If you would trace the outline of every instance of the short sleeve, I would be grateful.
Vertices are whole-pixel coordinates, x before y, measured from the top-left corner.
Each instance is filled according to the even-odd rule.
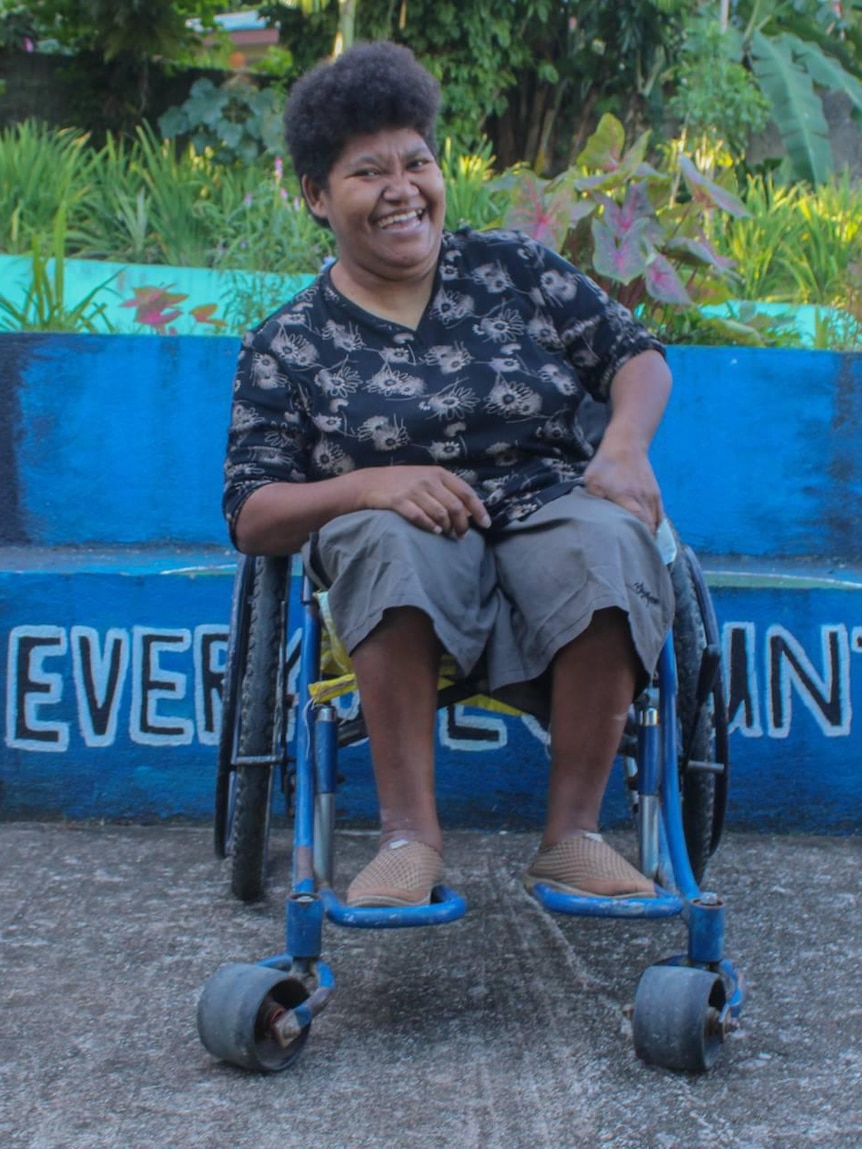
[[[542,307],[553,323],[568,357],[584,386],[595,399],[606,402],[613,378],[626,362],[644,351],[654,350],[665,356],[663,344],[622,305],[611,299],[603,289],[588,276],[551,250],[533,241],[526,241],[531,244],[539,281],[538,292]]]
[[[299,389],[272,351],[265,326],[256,332],[247,334],[238,357],[233,387],[233,397],[224,472],[223,508],[232,536],[239,511],[249,496],[258,488],[273,482],[303,482],[307,481],[308,447],[307,419]]]

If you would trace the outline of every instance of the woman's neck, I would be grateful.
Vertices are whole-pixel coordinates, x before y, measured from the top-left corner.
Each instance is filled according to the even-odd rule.
[[[415,280],[376,280],[374,284],[350,274],[341,262],[335,262],[330,273],[333,284],[341,294],[366,311],[378,317],[415,330],[419,323],[431,298],[436,274],[436,267]]]

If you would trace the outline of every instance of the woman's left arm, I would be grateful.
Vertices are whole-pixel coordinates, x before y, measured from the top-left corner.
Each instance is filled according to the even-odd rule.
[[[671,388],[671,374],[662,354],[653,350],[646,350],[625,362],[611,381],[609,398],[612,414],[600,444],[584,475],[586,489],[594,495],[613,501],[631,512],[655,532],[663,516],[661,493],[649,459],[649,448],[666,406]]]

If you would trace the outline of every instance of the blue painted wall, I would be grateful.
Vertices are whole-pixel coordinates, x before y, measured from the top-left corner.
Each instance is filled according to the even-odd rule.
[[[219,507],[222,462],[237,341],[223,337],[83,336],[10,335],[0,337],[0,454],[19,495],[15,515],[0,507],[0,541],[23,541],[33,546],[220,545],[226,540]],[[798,351],[674,347],[668,352],[676,383],[673,399],[652,452],[671,514],[684,536],[699,552],[775,558],[817,556],[853,563],[862,555],[862,355]]]
[[[0,750],[0,808],[6,817],[207,818],[210,814],[226,631],[234,561],[219,512],[221,468],[237,344],[233,339],[0,335],[0,688],[3,740]],[[732,824],[760,828],[862,831],[862,464],[861,357],[823,353],[672,348],[675,396],[654,448],[654,458],[671,515],[707,570],[725,643],[732,717]],[[536,825],[543,806],[546,755],[531,723],[458,709],[440,716],[440,795],[449,825]],[[374,821],[374,798],[364,747],[347,754],[340,812],[352,821]],[[605,813],[611,822],[625,817],[621,786],[613,786]]]
[[[811,351],[674,347],[668,352],[675,379],[673,399],[652,451],[671,512],[687,539],[698,551],[770,558],[820,556],[853,564],[862,556],[862,355]]]

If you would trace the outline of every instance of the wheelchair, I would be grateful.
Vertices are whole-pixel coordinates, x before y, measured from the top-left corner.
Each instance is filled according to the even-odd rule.
[[[434,889],[430,905],[404,908],[353,908],[339,900],[332,887],[338,750],[366,736],[360,707],[355,717],[342,718],[330,701],[341,686],[328,687],[320,654],[327,641],[324,602],[297,559],[240,556],[234,581],[216,779],[214,841],[217,856],[229,859],[232,893],[247,903],[263,897],[267,873],[267,848],[275,783],[280,784],[293,825],[291,884],[285,907],[285,951],[254,963],[225,964],[205,982],[197,1005],[198,1036],[214,1057],[249,1070],[270,1073],[286,1069],[301,1053],[315,1017],[324,1009],[335,989],[334,973],[321,957],[324,921],[346,928],[402,928],[455,922],[468,910],[463,897],[444,884]],[[688,930],[688,949],[644,970],[637,986],[632,1021],[635,1052],[646,1064],[699,1073],[712,1067],[728,1034],[737,1027],[745,996],[744,980],[724,952],[724,902],[714,893],[700,891],[704,871],[720,840],[726,812],[729,775],[728,728],[718,629],[709,593],[695,555],[672,531],[673,555],[667,559],[676,597],[676,615],[650,686],[633,703],[618,755],[637,834],[639,868],[656,882],[657,897],[622,899],[566,895],[538,883],[530,894],[549,912],[596,917],[681,918]],[[440,708],[482,695],[482,683],[447,681],[437,693]],[[300,637],[295,691],[288,690],[288,649],[298,610]],[[288,739],[290,713],[294,716],[294,736]]]

